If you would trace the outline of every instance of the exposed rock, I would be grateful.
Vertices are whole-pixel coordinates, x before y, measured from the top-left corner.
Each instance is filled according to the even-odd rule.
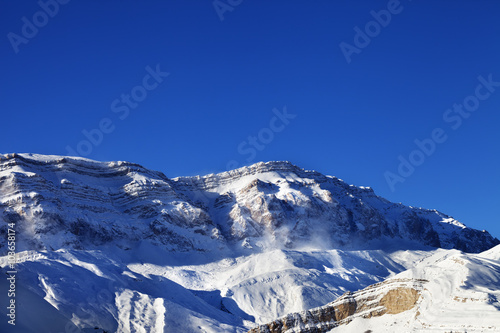
[[[353,293],[349,292],[343,295],[335,301],[324,306],[299,313],[290,314],[284,317],[267,324],[261,325],[250,330],[249,333],[321,333],[326,332],[340,325],[348,324],[354,318],[359,316],[365,318],[377,317],[386,314],[397,314],[412,309],[418,302],[425,280],[400,280],[389,280],[385,282],[375,284],[364,289]]]

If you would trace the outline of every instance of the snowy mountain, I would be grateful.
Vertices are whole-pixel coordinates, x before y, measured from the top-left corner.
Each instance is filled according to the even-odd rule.
[[[253,329],[249,333],[336,332],[387,332],[500,332],[500,245],[491,250],[478,254],[466,254],[455,250],[436,253],[420,262],[411,269],[398,274],[380,283],[375,284],[354,293],[348,292],[336,300],[324,306],[299,313],[294,313]]]
[[[170,179],[160,173],[129,162],[97,162],[80,158],[23,154],[12,154],[0,156],[0,213],[5,222],[16,222],[23,245],[27,249],[89,249],[112,243],[125,248],[138,241],[146,239],[166,250],[181,251],[221,251],[260,250],[270,248],[284,248],[295,249],[303,247],[359,249],[377,241],[403,240],[432,247],[454,248],[468,252],[481,252],[499,243],[489,233],[468,228],[449,216],[437,211],[410,207],[392,203],[376,195],[371,188],[348,185],[339,179],[299,168],[288,162],[275,162],[261,163],[227,172],[200,177],[184,177]]]
[[[289,314],[323,306],[347,292],[352,292],[386,280],[426,262],[435,256],[458,252],[454,249],[476,253],[490,249],[500,242],[485,231],[473,230],[441,212],[392,203],[378,196],[369,188],[348,185],[338,178],[304,170],[288,162],[259,163],[224,173],[193,177],[168,178],[163,174],[129,162],[98,162],[82,158],[25,154],[0,155],[0,235],[7,239],[9,225],[14,227],[16,235],[18,332],[116,332],[243,332]],[[1,242],[0,265],[5,272],[10,268],[6,242]],[[12,327],[0,321],[0,331],[12,331]],[[8,289],[7,280],[1,279],[0,287]],[[6,298],[0,298],[0,307],[7,306]]]

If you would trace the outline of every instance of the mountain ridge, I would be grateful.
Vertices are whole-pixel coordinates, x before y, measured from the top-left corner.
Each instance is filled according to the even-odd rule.
[[[349,185],[338,178],[303,169],[287,161],[262,162],[221,173],[198,176],[169,178],[161,172],[147,169],[138,164],[127,162],[101,162],[80,158],[31,154],[8,154],[0,156],[0,211],[6,221],[19,221],[41,246],[63,246],[62,239],[74,239],[73,244],[78,247],[103,244],[113,239],[136,241],[145,238],[174,250],[192,250],[209,251],[213,249],[260,249],[264,246],[292,248],[315,243],[334,248],[350,247],[382,239],[403,239],[432,247],[455,248],[469,252],[481,252],[500,242],[488,233],[467,227],[450,216],[434,210],[403,206],[377,196],[372,188]],[[59,243],[51,244],[46,240],[60,231]]]

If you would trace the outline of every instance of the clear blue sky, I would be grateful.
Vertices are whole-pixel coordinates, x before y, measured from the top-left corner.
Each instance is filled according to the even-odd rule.
[[[218,13],[212,1],[96,1],[72,0],[56,9],[53,5],[46,8],[52,16],[43,13],[36,1],[1,1],[0,5],[0,108],[1,112],[0,151],[67,155],[70,150],[96,160],[129,160],[160,171],[171,177],[225,171],[230,160],[242,165],[271,160],[288,160],[302,167],[334,175],[352,184],[374,187],[377,194],[396,202],[440,210],[475,228],[486,229],[500,238],[500,219],[498,213],[500,197],[499,156],[500,86],[478,87],[481,100],[475,97],[479,75],[500,82],[500,1],[401,1],[397,7],[394,1],[303,1],[223,0],[218,2]],[[395,182],[393,192],[386,180],[386,170],[398,175],[399,155],[407,158],[417,147],[413,140],[431,138],[435,128],[442,128],[446,139],[402,182]],[[465,98],[474,112],[466,113],[467,118],[447,109],[463,102]],[[381,13],[384,26],[375,24],[371,11],[386,10],[390,6],[391,22]],[[288,113],[297,117],[282,122],[272,110],[282,112],[285,105]],[[369,43],[360,36],[355,42],[356,28],[371,35]],[[94,134],[94,144],[85,142],[84,130]],[[349,64],[340,46],[351,51]],[[423,156],[418,152],[413,154],[414,162]]]

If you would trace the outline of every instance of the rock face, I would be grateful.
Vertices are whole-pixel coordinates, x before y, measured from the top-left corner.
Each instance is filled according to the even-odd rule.
[[[486,232],[468,228],[449,216],[437,211],[410,207],[390,202],[378,196],[369,188],[348,185],[339,179],[313,171],[306,171],[288,162],[276,162],[260,163],[223,173],[192,177],[168,178],[163,174],[130,162],[97,162],[80,158],[26,154],[0,155],[0,223],[16,223],[21,247],[32,249],[56,249],[60,248],[91,249],[113,242],[124,249],[143,240],[170,251],[259,251],[263,248],[299,248],[304,246],[326,248],[362,248],[369,242],[380,240],[406,241],[426,246],[458,249],[469,252],[480,252],[500,243]],[[7,229],[2,227],[0,233],[5,233]]]
[[[192,204],[183,196],[176,192],[171,181],[161,173],[148,170],[136,164],[125,162],[99,163],[83,159],[22,155],[15,154],[0,157],[0,208],[2,220],[6,223],[16,223],[17,232],[27,248],[39,249],[76,248],[90,248],[106,244],[112,241],[125,247],[131,243],[145,239],[172,250],[192,249],[201,251],[206,250],[204,239],[208,239],[217,246],[221,239],[216,226],[204,210]]]
[[[299,313],[290,314],[285,317],[264,325],[261,325],[249,331],[249,333],[284,333],[288,332],[313,333],[321,333],[326,332],[338,326],[347,324],[357,317],[368,318],[377,317],[386,314],[396,314],[413,309],[418,302],[426,280],[398,279],[375,284],[354,293],[348,292],[335,301],[324,306]]]

